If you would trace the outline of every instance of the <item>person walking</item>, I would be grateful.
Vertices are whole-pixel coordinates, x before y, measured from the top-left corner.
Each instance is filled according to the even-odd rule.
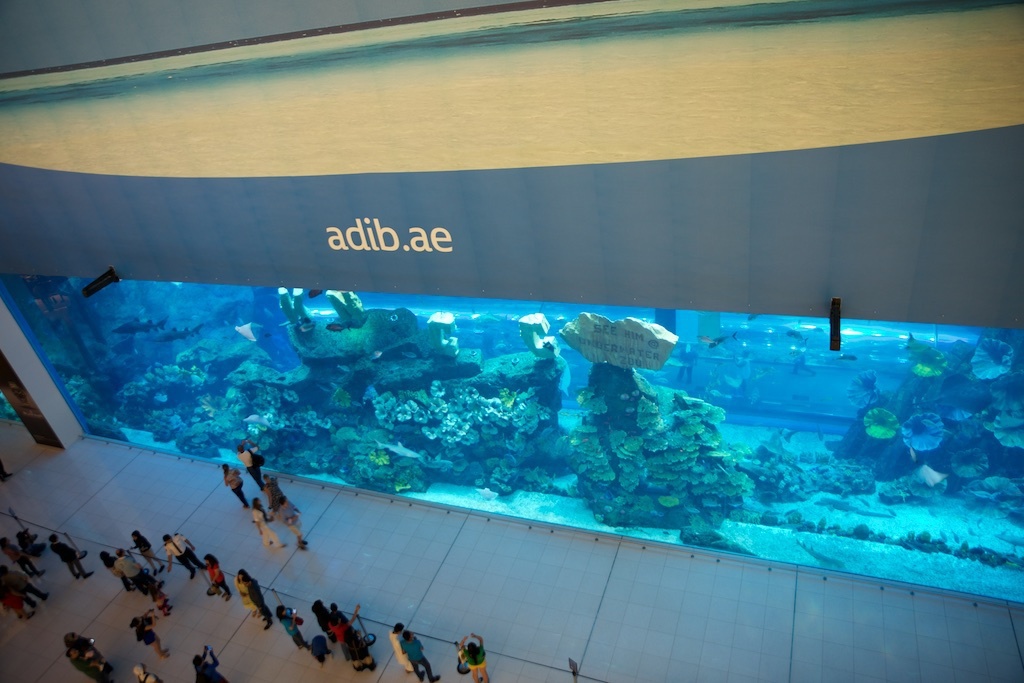
[[[277,517],[281,502],[284,498],[284,494],[280,488],[277,477],[269,474],[263,474],[264,486],[263,490],[267,497],[269,510],[272,517]]]
[[[473,683],[489,683],[489,678],[486,668],[486,656],[483,638],[475,633],[471,633],[470,635],[463,638],[459,645],[463,658],[469,669]],[[480,644],[471,642],[467,644],[468,638],[475,638]]]
[[[35,567],[29,554],[13,546],[6,537],[0,538],[0,549],[11,561],[15,563],[30,577],[39,577],[45,574],[45,570],[40,570]]]
[[[303,620],[297,615],[296,610],[286,608],[282,605],[278,605],[276,612],[276,616],[284,628],[298,648],[310,650],[311,646],[302,636],[299,626],[303,624]]]
[[[159,582],[150,575],[145,572],[140,564],[135,561],[124,549],[117,549],[116,554],[115,567],[141,592],[145,595],[149,595],[163,585],[163,581]]]
[[[301,528],[300,511],[288,500],[286,496],[282,496],[280,502],[277,513],[277,518],[282,520],[289,530],[296,536],[298,546],[300,550],[306,550],[308,546],[308,542],[303,539]]]
[[[423,647],[421,642],[416,638],[414,633],[409,630],[405,630],[400,645],[410,661],[419,680],[423,681],[425,677],[432,683],[438,680],[440,680],[441,676],[433,676],[430,664],[423,653]],[[425,672],[420,672],[421,666]]]
[[[223,591],[225,601],[229,601],[232,596],[231,592],[226,583],[225,576],[221,570],[217,558],[211,554],[206,554],[204,558],[206,569],[210,579],[211,585],[216,587]]]
[[[245,569],[240,569],[237,574],[237,579],[241,579],[241,583],[249,598],[252,603],[266,622],[264,630],[269,629],[273,623],[273,619],[270,610],[266,604],[259,584],[255,578],[251,577]],[[243,590],[240,586],[239,591]]]
[[[281,543],[280,539],[274,530],[269,525],[270,518],[264,509],[261,499],[257,497],[252,499],[252,510],[253,522],[257,528],[264,546],[276,545],[279,547],[284,547],[288,544]]]
[[[80,560],[87,555],[87,551],[79,552],[61,542],[56,534],[51,534],[49,538],[51,550],[66,564],[74,578],[79,579],[86,579],[94,573],[92,572],[86,572],[81,564]]]
[[[132,583],[125,575],[122,569],[117,567],[115,558],[106,551],[101,551],[99,554],[102,564],[116,577],[120,579],[126,592],[131,592],[135,589]]]
[[[241,501],[243,508],[248,509],[250,506],[243,491],[243,483],[240,472],[237,468],[230,468],[228,464],[223,464],[222,466],[224,483],[236,496]]]
[[[401,646],[402,634],[404,630],[404,624],[400,622],[394,625],[393,631],[389,633],[389,639],[394,651],[396,661],[405,669],[406,673],[414,673],[413,667],[407,656]]]
[[[38,590],[30,581],[30,577],[23,573],[11,570],[5,566],[0,566],[0,585],[13,591],[18,594],[22,595],[25,601],[29,606],[34,608],[37,604],[26,595],[28,594],[34,595],[45,601],[49,598],[49,593],[44,593]]]
[[[139,617],[133,618],[130,625],[135,631],[136,635],[138,641],[151,646],[161,659],[165,659],[169,657],[169,651],[162,648],[159,638],[153,629],[154,622],[158,618],[155,613],[155,610],[151,609]]]
[[[261,468],[265,461],[262,455],[258,453],[259,447],[256,443],[247,438],[238,444],[237,449],[237,457],[257,484],[262,492],[264,488],[264,483]]]
[[[166,533],[163,537],[164,547],[167,553],[167,572],[170,573],[175,558],[190,571],[190,579],[194,579],[197,570],[203,571],[204,566],[195,553],[195,547],[190,540],[178,532],[172,536]]]
[[[228,683],[227,679],[221,674],[217,670],[219,663],[212,648],[207,645],[204,649],[202,656],[198,655],[194,656],[192,661],[196,674],[196,680],[206,683]],[[206,661],[208,657],[210,661]]]
[[[138,550],[141,555],[145,558],[154,576],[158,574],[164,570],[164,566],[154,553],[152,549],[152,545],[145,536],[143,536],[138,530],[134,530],[131,535],[133,542],[132,548]]]

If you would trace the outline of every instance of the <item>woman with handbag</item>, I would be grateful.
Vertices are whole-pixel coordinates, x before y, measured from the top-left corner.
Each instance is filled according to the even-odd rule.
[[[134,629],[138,641],[148,645],[151,645],[161,659],[166,659],[169,655],[169,651],[162,649],[160,640],[153,629],[153,625],[157,617],[154,609],[149,610],[140,617],[133,618],[130,627]]]
[[[211,583],[210,589],[215,592],[209,593],[212,595],[218,594],[223,591],[225,601],[229,600],[232,596],[231,592],[228,587],[223,573],[220,568],[217,558],[211,554],[206,554],[204,557],[205,564]]]

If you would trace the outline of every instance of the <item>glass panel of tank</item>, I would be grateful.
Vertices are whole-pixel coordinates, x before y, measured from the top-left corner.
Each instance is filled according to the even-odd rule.
[[[4,395],[0,392],[0,419],[3,419],[15,421],[20,421],[20,419]]]
[[[841,352],[830,351],[827,319],[308,290],[123,281],[85,300],[76,279],[6,276],[2,279],[93,434],[218,461],[235,462],[234,447],[244,436],[258,441],[272,470],[495,513],[1017,600],[1024,600],[1024,380],[1022,331],[843,320]]]

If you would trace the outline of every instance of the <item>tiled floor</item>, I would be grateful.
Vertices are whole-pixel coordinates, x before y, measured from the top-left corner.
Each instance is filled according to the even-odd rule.
[[[283,479],[282,488],[302,509],[311,550],[300,553],[287,529],[278,529],[288,548],[269,551],[261,545],[248,515],[222,484],[217,466],[85,439],[63,452],[35,445],[20,426],[0,422],[0,454],[13,478],[0,485],[0,510],[11,509],[37,530],[67,532],[90,553],[84,564],[97,573],[87,581],[75,581],[48,550],[38,564],[49,571],[38,585],[52,595],[30,622],[0,617],[0,681],[85,681],[64,658],[61,636],[70,629],[90,635],[116,668],[116,681],[131,681],[130,667],[142,660],[168,683],[195,680],[189,660],[208,643],[221,653],[221,670],[231,682],[410,681],[393,659],[386,635],[392,623],[402,620],[419,634],[437,673],[456,681],[454,641],[472,630],[486,637],[489,670],[494,683],[569,681],[568,658],[580,662],[581,680],[611,682],[872,682],[971,683],[1024,681],[1024,608],[851,579],[847,577],[552,528]],[[127,545],[133,528],[153,539],[180,529],[203,553],[214,553],[232,574],[242,566],[285,602],[307,614],[314,598],[337,601],[346,612],[360,601],[366,626],[381,638],[373,649],[380,665],[375,672],[356,673],[340,656],[321,668],[305,651],[298,651],[279,625],[266,632],[237,602],[207,597],[204,582],[178,567],[166,580],[175,611],[156,627],[172,658],[159,662],[152,649],[137,643],[127,623],[150,605],[141,595],[125,593],[96,559],[99,551]],[[18,525],[7,515],[0,517],[0,533],[13,538]],[[311,617],[303,628],[308,639],[318,630]]]

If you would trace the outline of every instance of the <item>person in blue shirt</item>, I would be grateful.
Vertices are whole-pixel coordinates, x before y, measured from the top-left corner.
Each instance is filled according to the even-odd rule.
[[[316,658],[322,667],[328,655],[333,655],[327,644],[327,638],[322,635],[317,635],[311,639],[311,653],[314,658]]]
[[[203,656],[195,655],[192,661],[197,675],[196,680],[206,683],[229,683],[217,670],[219,662],[210,646],[205,646]],[[208,656],[211,661],[206,661]]]
[[[434,676],[429,662],[424,655],[422,643],[416,638],[414,633],[406,629],[403,633],[403,639],[400,644],[403,651],[407,656],[410,662],[413,666],[415,672],[420,681],[424,680],[425,676],[431,683],[440,680],[441,676]],[[425,671],[425,675],[421,670],[421,666]]]

